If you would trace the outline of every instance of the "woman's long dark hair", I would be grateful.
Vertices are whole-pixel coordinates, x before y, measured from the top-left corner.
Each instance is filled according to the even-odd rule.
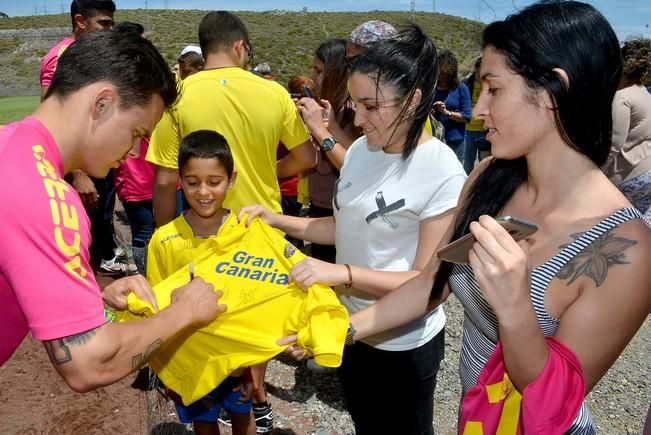
[[[344,108],[349,97],[346,84],[347,82],[348,68],[346,62],[346,41],[343,39],[334,38],[327,40],[318,46],[315,52],[315,56],[324,63],[323,78],[319,98],[325,99],[329,101],[335,114],[337,114]]]
[[[400,101],[410,101],[418,88],[422,94],[419,104],[413,110],[409,109],[409,105],[405,105],[396,119],[395,126],[407,121],[411,122],[402,154],[403,159],[407,158],[415,149],[434,100],[434,95],[438,73],[437,52],[434,42],[416,25],[411,25],[400,33],[397,39],[380,41],[374,44],[359,56],[356,62],[352,67],[351,73],[361,73],[369,76],[374,79],[378,93],[381,85],[385,85],[391,87]]]
[[[509,68],[523,78],[528,88],[535,92],[547,92],[553,101],[555,126],[565,143],[600,166],[604,163],[609,153],[612,133],[611,105],[621,75],[622,63],[617,37],[606,19],[593,7],[584,3],[573,1],[548,0],[538,2],[511,16],[487,26],[483,35],[483,48],[490,46],[503,55]],[[484,214],[496,217],[520,185],[527,180],[527,163],[524,157],[512,160],[494,159],[474,181],[464,205],[460,210],[454,223],[453,240],[469,232],[469,224]],[[431,295],[432,299],[439,298],[452,270],[452,263],[442,262],[435,277]],[[563,68],[569,79],[569,86],[554,72],[554,68]]]

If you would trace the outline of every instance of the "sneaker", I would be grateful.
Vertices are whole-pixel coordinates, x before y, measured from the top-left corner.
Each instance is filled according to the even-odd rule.
[[[116,256],[109,260],[102,260],[100,264],[100,270],[108,273],[123,274],[135,274],[138,270],[136,265],[128,262]]]
[[[232,427],[232,424],[231,419],[229,413],[223,408],[225,407],[221,407],[220,412],[220,414],[218,418],[218,421],[228,427]]]
[[[262,434],[271,433],[273,429],[274,413],[269,402],[267,401],[260,403],[252,403],[253,412],[256,424],[256,434]]]

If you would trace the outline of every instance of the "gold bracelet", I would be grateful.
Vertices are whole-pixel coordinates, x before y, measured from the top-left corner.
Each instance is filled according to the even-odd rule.
[[[345,268],[346,267],[348,275],[348,282],[344,284],[345,286],[345,288],[350,288],[352,285],[352,275],[351,268],[349,264],[344,264]]]

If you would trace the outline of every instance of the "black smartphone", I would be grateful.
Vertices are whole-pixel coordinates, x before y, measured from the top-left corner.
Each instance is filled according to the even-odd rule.
[[[315,99],[315,96],[313,91],[308,86],[304,86],[303,88],[303,92],[304,96],[310,98]]]
[[[468,255],[470,250],[475,241],[474,235],[469,233],[439,249],[436,254],[439,259],[450,262],[460,264],[468,264],[469,260]],[[537,225],[515,217],[509,216],[496,217],[496,221],[502,225],[508,232],[512,236],[515,241],[521,240],[536,232],[538,228]]]

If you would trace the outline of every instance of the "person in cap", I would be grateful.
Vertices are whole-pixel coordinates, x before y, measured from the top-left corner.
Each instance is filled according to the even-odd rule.
[[[384,40],[398,38],[398,32],[395,27],[390,24],[383,21],[375,20],[362,23],[353,30],[347,43],[346,52],[346,60],[350,63],[354,62],[360,54],[372,44]]]
[[[355,139],[361,136],[361,131],[353,132],[346,132],[339,123],[328,101],[304,98],[299,101],[298,107],[309,131],[320,149],[336,169],[341,169],[348,148]],[[395,27],[386,22],[374,20],[363,23],[355,28],[346,42],[345,60],[350,69],[361,54],[375,43],[381,41],[399,38],[399,34]],[[432,135],[432,124],[429,117],[425,121],[425,130]],[[325,117],[327,122],[322,121]]]
[[[132,292],[155,305],[156,299],[147,281],[139,275],[116,280],[101,291],[89,265],[90,227],[80,197],[63,178],[65,173],[78,168],[95,177],[104,177],[110,168],[118,167],[128,156],[138,156],[140,139],[148,135],[164,112],[178,98],[175,81],[165,61],[151,43],[132,33],[92,32],[81,36],[62,56],[44,100],[31,115],[0,130],[0,172],[6,177],[0,188],[3,200],[0,204],[0,236],[6,249],[0,251],[0,366],[7,361],[29,332],[43,344],[55,369],[75,392],[84,392],[118,381],[148,361],[149,357],[180,331],[208,323],[226,308],[218,305],[219,293],[198,277],[175,291],[171,305],[150,318],[136,322],[112,323],[105,317],[104,303],[118,310],[125,310],[127,295]]]
[[[272,72],[270,64],[266,62],[264,62],[259,64],[251,71],[268,80],[273,80],[271,73]]]
[[[181,80],[183,80],[189,76],[198,72],[204,69],[205,63],[200,46],[188,45],[182,50],[180,55],[177,60],[178,64],[178,75]]]

